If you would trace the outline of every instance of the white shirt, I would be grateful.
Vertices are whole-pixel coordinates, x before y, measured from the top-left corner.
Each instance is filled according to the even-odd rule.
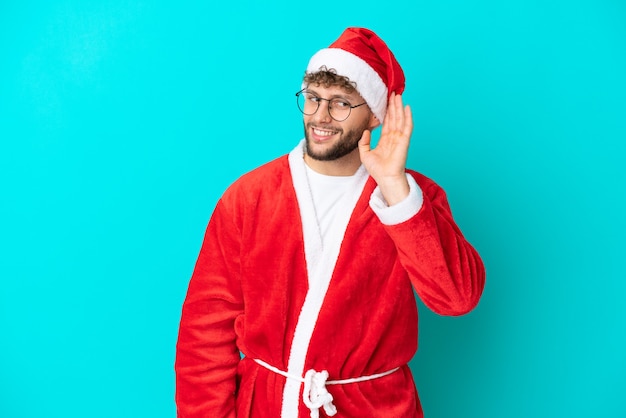
[[[326,247],[328,237],[337,214],[336,212],[342,208],[342,202],[350,190],[356,186],[355,182],[357,178],[357,174],[350,176],[330,176],[318,173],[305,164],[306,168],[306,175],[308,180],[320,233],[322,237],[324,247]]]

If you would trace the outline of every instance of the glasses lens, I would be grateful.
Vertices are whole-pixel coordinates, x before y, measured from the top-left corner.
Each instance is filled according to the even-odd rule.
[[[317,97],[306,91],[302,91],[301,93],[297,95],[297,104],[299,109],[302,113],[306,115],[310,115],[314,114],[317,110],[319,106],[319,102],[317,99]]]
[[[331,117],[337,121],[342,121],[348,118],[350,114],[351,108],[350,103],[340,99],[334,99],[329,102],[329,110]]]
[[[344,121],[350,116],[351,110],[351,104],[343,99],[336,98],[331,100],[320,98],[314,94],[305,90],[304,90],[296,94],[298,108],[304,115],[312,115],[317,112],[322,101],[328,101],[328,111],[333,120],[340,121]]]

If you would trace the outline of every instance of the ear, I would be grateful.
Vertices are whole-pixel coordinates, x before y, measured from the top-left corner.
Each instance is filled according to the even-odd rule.
[[[371,131],[380,125],[380,122],[378,118],[372,113],[371,112],[368,128]]]

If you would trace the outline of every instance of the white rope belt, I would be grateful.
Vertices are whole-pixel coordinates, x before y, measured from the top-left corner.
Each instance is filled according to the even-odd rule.
[[[382,373],[340,380],[327,380],[329,376],[327,371],[318,372],[313,369],[308,370],[303,378],[299,376],[292,375],[277,368],[259,359],[254,359],[255,362],[273,372],[286,378],[295,380],[304,383],[303,398],[303,402],[311,411],[310,418],[319,418],[319,410],[322,406],[328,416],[333,416],[338,412],[335,406],[332,402],[334,397],[326,390],[326,385],[334,385],[354,383],[377,379],[391,374],[400,369],[398,367]]]

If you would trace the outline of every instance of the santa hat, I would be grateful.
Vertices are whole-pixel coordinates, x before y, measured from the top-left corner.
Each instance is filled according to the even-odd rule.
[[[306,72],[311,73],[317,72],[324,68],[335,70],[338,75],[347,77],[356,84],[356,89],[365,100],[376,117],[382,123],[386,112],[388,99],[393,91],[398,95],[404,91],[405,79],[403,71],[393,54],[381,38],[369,29],[352,27],[345,30],[338,39],[327,48],[321,50],[314,54],[308,64]]]

